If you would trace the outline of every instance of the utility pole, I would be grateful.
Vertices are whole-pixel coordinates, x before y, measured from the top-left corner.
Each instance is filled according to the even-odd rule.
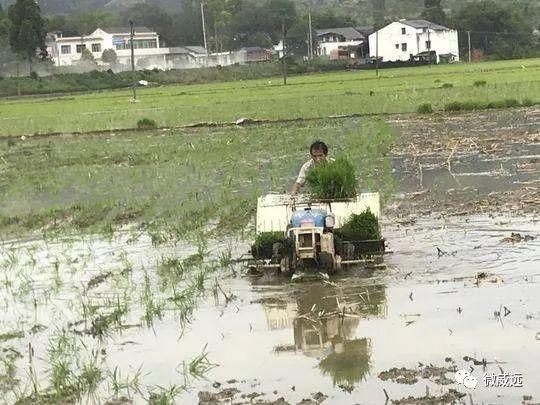
[[[283,51],[282,60],[283,80],[283,84],[287,86],[287,77],[286,56],[286,36],[285,21],[283,18],[282,23],[282,53]]]
[[[313,58],[313,43],[312,28],[312,24],[311,7],[309,7],[308,10],[309,31],[308,39],[309,43],[308,46],[308,56],[311,61]]]
[[[427,41],[429,46],[427,50],[429,51],[429,62],[430,66],[432,62],[431,57],[431,44],[430,31],[428,26],[427,31],[427,36],[428,40]]]
[[[378,38],[378,29],[375,34],[376,34],[376,62],[375,60],[376,68],[376,76],[379,77],[379,70],[378,72],[379,64],[379,55]]]
[[[132,20],[129,21],[130,27],[130,40],[131,58],[132,80],[133,99],[132,102],[137,102],[136,87],[135,69],[134,50],[134,38],[135,34],[134,29],[134,24]]]
[[[468,37],[468,61],[470,64],[472,60],[471,53],[471,42],[470,31],[467,31]]]
[[[206,51],[207,55],[208,53],[207,42],[206,31],[206,27],[204,11],[204,4],[202,1],[200,4],[201,8],[201,12],[202,24],[204,47]]]

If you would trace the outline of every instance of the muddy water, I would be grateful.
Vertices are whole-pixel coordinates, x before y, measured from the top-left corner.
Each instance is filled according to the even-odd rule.
[[[379,403],[385,401],[384,387],[391,399],[425,395],[427,385],[432,396],[454,388],[471,395],[475,402],[518,403],[525,394],[540,399],[540,362],[531,354],[540,351],[540,303],[538,299],[540,275],[540,240],[511,244],[500,242],[513,231],[538,236],[539,224],[535,218],[473,217],[464,219],[420,220],[414,226],[398,227],[387,224],[385,232],[393,252],[386,259],[388,270],[355,269],[328,284],[319,283],[294,285],[274,277],[238,277],[221,281],[225,290],[232,292],[238,297],[227,305],[210,300],[201,308],[189,332],[181,340],[173,323],[167,321],[154,325],[154,330],[124,334],[123,339],[137,341],[137,347],[110,350],[110,362],[136,367],[143,363],[150,383],[164,385],[175,382],[174,368],[184,358],[197,353],[206,343],[211,361],[219,365],[207,375],[208,381],[195,382],[193,391],[182,399],[188,403],[197,402],[198,391],[218,392],[235,386],[240,392],[234,397],[241,401],[241,394],[265,393],[259,398],[269,400],[284,397],[289,403],[295,403],[320,391],[329,397],[325,403]],[[477,389],[470,390],[456,384],[441,385],[424,378],[411,385],[380,381],[378,373],[396,367],[416,368],[419,363],[468,369],[479,379]],[[523,388],[487,388],[482,380],[484,373],[500,373],[499,365],[506,373],[520,373],[523,377]],[[485,368],[462,359],[467,356],[487,363]]]
[[[154,248],[146,236],[120,235],[108,242],[97,238],[56,242],[33,241],[2,244],[3,274],[3,303],[2,332],[21,330],[25,338],[14,338],[1,342],[2,349],[13,348],[24,354],[17,362],[19,379],[27,381],[27,344],[31,343],[36,354],[34,361],[43,387],[47,386],[46,370],[51,367],[47,359],[48,339],[64,328],[90,347],[103,351],[103,368],[113,370],[117,365],[125,377],[141,367],[144,387],[168,386],[182,383],[182,364],[206,350],[209,360],[217,365],[201,380],[190,380],[191,391],[178,399],[178,403],[197,403],[199,391],[221,392],[225,388],[237,388],[236,399],[249,394],[265,394],[257,398],[268,400],[283,397],[292,404],[319,392],[328,397],[324,403],[384,403],[384,389],[392,399],[425,395],[427,385],[431,395],[439,395],[453,388],[472,396],[474,402],[517,403],[525,394],[540,399],[540,365],[533,354],[540,350],[540,304],[538,298],[540,275],[540,227],[537,217],[475,216],[446,218],[433,216],[404,226],[388,222],[383,226],[390,252],[385,259],[387,270],[352,269],[327,283],[295,284],[270,275],[252,276],[225,268],[209,277],[208,285],[216,279],[231,301],[225,302],[223,293],[202,297],[191,324],[185,329],[172,308],[149,326],[142,321],[144,280],[146,274],[156,286],[157,264],[163,256],[187,256],[197,250],[178,247]],[[413,385],[380,380],[379,373],[395,367],[418,368],[420,363],[451,369],[468,368],[480,381],[475,390],[420,377]],[[122,326],[99,338],[82,333],[89,322],[76,324],[82,319],[85,305],[106,308],[119,299],[130,307]],[[523,374],[523,388],[485,388],[483,373],[500,373],[500,366],[506,372]],[[521,242],[502,242],[514,232],[537,238]],[[95,287],[87,287],[95,276],[110,271],[114,274]],[[110,385],[106,381],[99,389],[101,399],[111,398]],[[487,363],[485,369],[463,359],[467,356]],[[222,245],[244,252],[247,244]],[[155,288],[155,300],[166,299],[167,295]],[[132,392],[136,403],[145,403],[141,396]],[[126,277],[123,270],[129,261],[131,270]],[[450,380],[454,372],[444,374]]]
[[[3,358],[14,349],[22,354],[16,363],[20,390],[28,390],[28,343],[36,353],[33,362],[42,389],[48,386],[50,340],[64,330],[79,342],[78,362],[88,358],[92,350],[99,352],[101,369],[112,371],[116,366],[125,377],[141,369],[141,395],[134,390],[121,392],[144,404],[150,390],[184,383],[183,363],[204,352],[216,366],[200,379],[189,378],[190,391],[178,398],[177,403],[198,403],[200,398],[249,403],[250,398],[270,401],[282,397],[291,404],[313,397],[330,404],[385,403],[387,393],[392,400],[410,396],[441,395],[454,388],[465,395],[465,403],[519,404],[524,396],[540,403],[540,365],[536,354],[540,352],[540,226],[538,214],[520,215],[516,208],[503,215],[473,215],[468,205],[461,216],[445,216],[445,212],[494,192],[516,201],[537,196],[540,152],[537,141],[522,142],[511,138],[501,142],[475,141],[491,153],[476,153],[469,141],[459,144],[395,154],[394,172],[399,188],[395,211],[400,220],[385,219],[384,234],[389,244],[385,270],[353,269],[326,283],[296,284],[270,275],[248,276],[241,265],[221,269],[208,276],[206,294],[198,298],[191,322],[182,321],[158,267],[164,256],[184,258],[198,251],[196,247],[178,246],[154,247],[149,236],[130,231],[120,232],[111,241],[96,237],[59,240],[8,241],[0,244],[0,308],[0,347]],[[89,333],[93,320],[111,313],[117,305],[127,308],[120,322],[100,337]],[[522,375],[523,387],[486,387],[483,376],[502,372]],[[248,243],[234,240],[212,244],[208,257],[217,257],[221,251],[231,250],[235,257],[248,249]],[[456,369],[467,369],[479,380],[476,389],[468,389],[452,380]],[[399,382],[381,378],[380,373],[396,367],[409,369],[414,376]],[[106,373],[95,400],[81,402],[102,403],[113,396],[110,375]],[[149,323],[145,319],[149,296],[165,309]],[[13,403],[14,393],[5,392],[4,369],[0,366],[0,403]],[[528,241],[502,241],[514,232],[536,238]],[[426,375],[425,364],[445,368],[435,376]],[[427,190],[422,202],[409,193]],[[498,204],[485,206],[487,212],[497,212]],[[421,214],[426,207],[438,214]],[[16,331],[16,337],[2,335]]]

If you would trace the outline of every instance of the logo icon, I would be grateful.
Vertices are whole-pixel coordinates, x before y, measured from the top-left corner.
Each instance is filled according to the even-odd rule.
[[[465,387],[469,389],[475,389],[478,383],[478,380],[468,371],[463,369],[459,369],[455,374],[455,379],[458,384],[462,384]]]

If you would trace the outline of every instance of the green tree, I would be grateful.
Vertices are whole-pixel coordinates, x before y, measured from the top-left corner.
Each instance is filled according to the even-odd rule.
[[[538,48],[535,44],[533,30],[522,15],[515,8],[490,0],[484,0],[477,2],[468,2],[453,15],[453,27],[463,31],[471,31],[471,44],[473,49],[481,49],[488,55],[495,58],[503,58],[526,57],[538,53]]]
[[[40,50],[41,57],[45,59],[46,55],[45,37],[46,35],[45,21],[41,16],[41,11],[37,3],[33,0],[17,0],[15,4],[11,5],[8,10],[8,16],[10,21],[9,34],[9,41],[11,49],[16,53],[26,58],[30,63],[36,54],[36,50]]]
[[[91,51],[85,47],[83,47],[81,52],[81,56],[80,61],[82,62],[95,63],[95,59]]]
[[[329,28],[348,27],[352,27],[356,26],[356,20],[352,17],[348,15],[337,15],[333,9],[328,8],[322,11],[316,11],[312,13],[312,27],[319,29]]]
[[[239,0],[206,0],[206,3],[210,12],[210,18],[212,22],[214,41],[214,49],[218,52],[222,52],[226,41],[226,37],[230,26],[233,15],[237,13],[241,4]],[[229,35],[230,38],[233,35]]]
[[[445,13],[442,7],[441,2],[443,0],[424,0],[424,9],[421,14],[422,18],[428,21],[443,25],[447,23],[447,18]]]
[[[137,3],[123,12],[122,15],[122,21],[127,22],[131,20],[134,21],[137,26],[145,26],[158,32],[162,41],[165,43],[170,45],[175,43],[174,26],[174,22],[170,15],[158,6],[153,4],[145,3]]]
[[[385,0],[372,0],[374,29],[379,29],[385,26],[386,7]]]
[[[102,52],[102,56],[101,58],[103,62],[112,65],[116,64],[118,60],[117,55],[114,49],[106,49]]]

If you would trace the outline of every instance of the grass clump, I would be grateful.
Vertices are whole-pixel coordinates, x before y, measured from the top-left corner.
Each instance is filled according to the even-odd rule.
[[[417,112],[421,114],[428,114],[433,113],[433,109],[431,104],[429,103],[426,103],[422,104],[418,107]]]
[[[345,239],[351,241],[378,240],[381,238],[381,234],[378,219],[372,212],[368,210],[360,214],[353,214],[341,228],[339,231],[340,235]]]
[[[286,245],[287,241],[283,232],[263,232],[258,234],[253,245],[251,247],[251,252],[252,256],[256,259],[270,259],[273,254],[273,245],[276,243],[281,243]]]
[[[478,102],[472,101],[468,101],[462,102],[456,101],[458,102],[452,102],[445,105],[445,111],[464,111],[475,110],[485,108],[485,105],[482,104]]]
[[[524,98],[521,103],[521,105],[526,107],[531,106],[533,106],[535,104],[532,99],[528,98]]]
[[[350,198],[356,196],[357,180],[355,172],[355,168],[351,162],[344,157],[340,157],[335,160],[319,164],[309,170],[307,174],[306,181],[310,188],[312,197],[320,199],[333,199]]]
[[[478,80],[473,83],[474,88],[475,87],[482,87],[486,86],[487,82],[484,80]]]
[[[443,83],[441,87],[442,88],[452,88],[455,86],[451,83]]]
[[[155,129],[157,128],[157,124],[154,120],[147,118],[143,118],[137,121],[137,128],[140,129],[146,130],[151,129]]]

